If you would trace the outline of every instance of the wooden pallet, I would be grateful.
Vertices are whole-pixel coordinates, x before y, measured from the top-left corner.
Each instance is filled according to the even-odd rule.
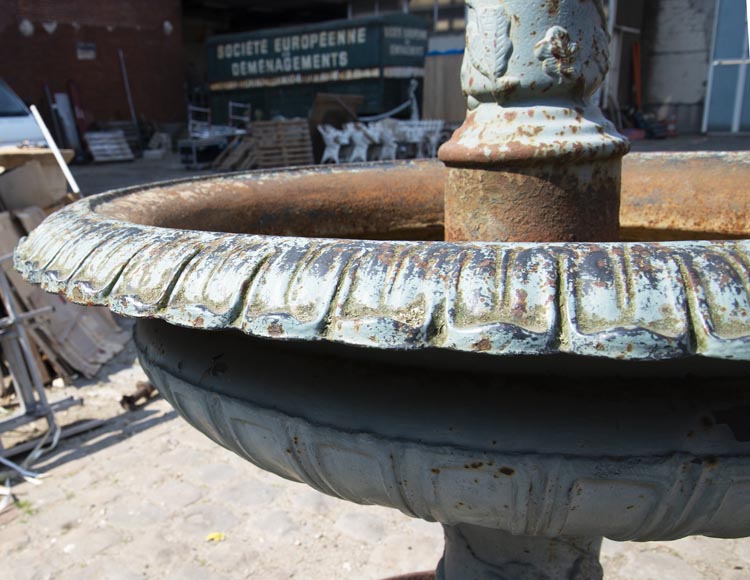
[[[212,167],[217,170],[224,171],[232,171],[250,169],[255,167],[252,163],[254,156],[255,143],[252,137],[246,136],[242,136],[234,139],[213,163]]]
[[[282,167],[314,164],[314,159],[308,122],[304,120],[291,120],[287,121],[264,121],[250,123],[248,134],[237,138],[231,142],[227,148],[214,162],[213,168],[222,171],[233,171]]]
[[[269,121],[255,122],[250,125],[251,135],[255,141],[255,160],[259,168],[285,167],[289,166],[314,164],[314,160],[309,127],[307,120],[288,120],[284,121]]]
[[[134,156],[121,130],[105,131],[86,132],[84,136],[95,163],[101,162],[124,161],[134,161]]]

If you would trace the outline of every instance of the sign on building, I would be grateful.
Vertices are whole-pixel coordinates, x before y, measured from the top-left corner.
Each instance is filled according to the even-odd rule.
[[[210,91],[228,91],[274,87],[386,78],[405,79],[424,76],[424,58],[427,46],[427,23],[419,17],[401,14],[392,14],[376,17],[337,21],[304,26],[211,37],[208,41],[208,78]]]

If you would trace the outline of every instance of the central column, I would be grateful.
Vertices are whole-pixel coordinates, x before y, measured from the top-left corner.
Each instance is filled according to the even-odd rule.
[[[522,536],[514,536],[507,532],[468,525],[444,526],[446,545],[444,555],[436,571],[435,580],[603,580],[603,571],[598,559],[602,538],[553,538]]]
[[[618,237],[621,157],[629,150],[627,140],[606,120],[592,98],[608,70],[608,35],[601,0],[467,0],[468,12],[466,48],[461,71],[461,82],[468,109],[464,123],[441,148],[438,156],[449,168],[445,197],[445,240],[566,242],[571,241],[614,241]]]

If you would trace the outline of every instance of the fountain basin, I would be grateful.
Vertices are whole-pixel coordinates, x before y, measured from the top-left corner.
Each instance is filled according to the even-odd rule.
[[[115,312],[137,318],[136,341],[142,364],[154,384],[185,418],[215,441],[270,471],[354,502],[386,505],[445,526],[447,545],[437,578],[486,578],[490,573],[518,578],[559,577],[564,571],[581,579],[602,577],[597,555],[602,536],[620,540],[676,539],[692,533],[734,538],[750,534],[750,440],[745,421],[750,404],[750,241],[742,238],[748,221],[680,225],[668,211],[658,216],[662,196],[684,213],[710,199],[710,184],[700,180],[702,163],[722,163],[740,192],[748,167],[740,154],[725,156],[632,157],[638,180],[650,166],[657,175],[681,174],[693,204],[661,192],[659,178],[649,180],[641,195],[630,195],[628,163],[623,172],[623,220],[638,237],[687,237],[700,226],[718,239],[653,242],[557,243],[441,242],[444,169],[437,163],[399,163],[239,174],[116,191],[80,201],[54,214],[18,246],[14,263],[27,279],[79,303],[106,305]]]
[[[26,278],[77,302],[103,305],[137,319],[136,341],[144,368],[158,388],[189,421],[213,439],[264,468],[352,501],[387,505],[443,525],[447,542],[435,579],[601,580],[600,539],[671,539],[698,533],[730,538],[750,534],[750,434],[747,425],[750,366],[750,243],[748,239],[747,154],[636,156],[621,162],[630,145],[596,107],[594,96],[609,69],[609,23],[601,0],[522,1],[466,0],[466,44],[460,77],[468,108],[465,120],[438,152],[447,169],[433,163],[387,164],[240,174],[120,191],[81,201],[53,215],[18,246],[14,263]]]
[[[487,354],[533,355],[563,353],[632,360],[662,359],[696,355],[726,359],[750,359],[749,241],[742,240],[612,243],[464,243],[368,240],[397,233],[418,240],[439,238],[443,169],[436,163],[404,163],[337,169],[304,169],[282,172],[256,172],[118,191],[82,200],[52,215],[19,246],[14,263],[27,279],[80,304],[108,305],[116,314],[161,319],[176,325],[207,329],[235,329],[259,337],[329,341],[388,349],[420,349],[430,347]],[[667,228],[654,227],[658,188],[638,206],[650,221],[639,218],[637,212],[624,213],[634,231],[674,230],[673,218],[667,214]],[[724,236],[741,236],[742,217]],[[626,170],[623,208],[629,208]]]
[[[338,344],[264,340],[230,331],[208,332],[177,327],[157,320],[140,321],[134,334],[141,362],[149,377],[181,415],[213,440],[264,469],[349,501],[393,507],[408,515],[452,526],[468,524],[524,536],[603,536],[616,540],[668,540],[696,534],[725,537],[750,535],[750,438],[744,418],[750,403],[748,363],[703,369],[704,377],[670,364],[609,361],[597,368],[577,372],[587,359],[565,355],[550,367],[535,357],[498,362],[493,368],[473,366],[475,356],[424,351],[421,357]]]

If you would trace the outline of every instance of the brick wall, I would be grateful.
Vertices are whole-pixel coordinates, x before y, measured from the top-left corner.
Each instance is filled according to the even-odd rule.
[[[0,75],[26,101],[44,106],[43,86],[46,82],[53,92],[65,91],[70,80],[77,84],[82,108],[94,119],[100,121],[129,119],[130,115],[120,68],[118,50],[124,51],[135,110],[140,118],[161,122],[179,121],[185,118],[185,79],[181,24],[181,0],[0,0]],[[77,43],[94,43],[96,52],[95,60],[78,60]],[[32,34],[26,37],[21,31],[24,20],[34,25]],[[167,20],[172,26],[171,34],[164,31]]]

